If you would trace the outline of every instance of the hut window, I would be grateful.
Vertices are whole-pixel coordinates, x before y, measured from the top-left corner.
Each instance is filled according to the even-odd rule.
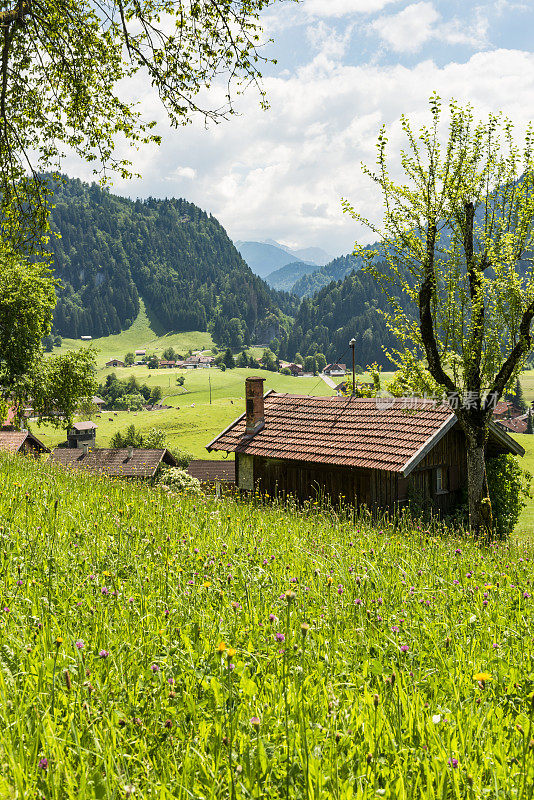
[[[448,491],[446,483],[446,472],[445,468],[441,467],[437,467],[435,473],[435,489],[437,494],[444,493]]]

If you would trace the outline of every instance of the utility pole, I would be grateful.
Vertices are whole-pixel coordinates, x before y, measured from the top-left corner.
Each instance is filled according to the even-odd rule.
[[[208,376],[209,384],[210,404],[210,405],[212,404],[212,400],[211,383],[211,375]]]
[[[353,337],[348,344],[352,350],[352,371],[353,379],[352,396],[354,397],[356,393],[355,388],[355,349],[356,341]]]

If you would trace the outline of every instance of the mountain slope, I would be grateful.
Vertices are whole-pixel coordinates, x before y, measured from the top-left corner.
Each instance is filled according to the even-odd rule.
[[[358,269],[361,265],[354,256],[348,255],[339,257],[318,269],[312,272],[303,274],[295,283],[291,289],[291,291],[300,297],[308,297],[313,295],[323,287],[334,281],[342,280],[345,276]]]
[[[264,278],[272,272],[288,264],[288,263],[301,261],[301,259],[289,253],[284,249],[269,243],[250,241],[239,241],[235,243],[239,252],[252,271],[256,274]]]
[[[265,277],[266,283],[274,289],[282,291],[291,292],[295,283],[301,278],[309,273],[316,271],[316,265],[303,262],[292,262],[274,271]]]
[[[352,337],[356,337],[356,362],[364,367],[375,361],[385,367],[391,366],[382,348],[395,346],[395,340],[387,328],[379,309],[388,310],[387,298],[374,278],[366,272],[358,271],[346,276],[343,280],[330,283],[312,297],[303,300],[288,338],[280,355],[284,359],[293,360],[297,352],[303,356],[323,352],[328,361],[345,361],[348,357],[348,343]],[[415,313],[416,309],[411,307],[406,295],[391,287],[408,313]]]
[[[155,315],[162,331],[210,330],[216,341],[229,341],[229,324],[231,320],[232,337],[238,342],[253,342],[258,325],[264,337],[266,330],[276,332],[276,320],[280,315],[280,305],[292,306],[288,298],[274,292],[250,270],[217,220],[191,203],[181,199],[133,201],[77,180],[65,179],[66,183],[56,186],[51,220],[52,230],[62,236],[51,240],[56,274],[62,282],[55,314],[54,329],[62,335],[73,337],[88,335],[95,337],[117,333],[130,325],[139,312],[139,297],[143,296],[149,310]]]

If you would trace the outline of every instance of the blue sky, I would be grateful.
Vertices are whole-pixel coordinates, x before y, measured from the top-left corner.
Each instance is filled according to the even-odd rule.
[[[163,145],[128,153],[143,180],[115,181],[113,191],[134,197],[159,196],[182,196],[216,215],[233,239],[275,239],[296,247],[320,246],[333,255],[350,252],[355,240],[370,241],[360,227],[341,213],[340,199],[347,196],[362,213],[377,222],[380,218],[380,198],[361,172],[360,161],[372,162],[379,125],[385,123],[389,129],[393,172],[397,163],[395,155],[402,143],[397,122],[403,112],[417,122],[425,120],[428,97],[436,89],[443,98],[470,102],[481,115],[500,109],[514,120],[519,136],[534,113],[534,3],[520,0],[417,0],[304,0],[297,4],[287,0],[273,5],[262,17],[266,36],[275,40],[264,51],[278,62],[263,71],[271,108],[263,112],[253,89],[238,99],[239,116],[205,130],[202,121],[178,130],[169,127],[156,97],[140,76],[132,90],[146,116],[158,120]],[[69,174],[90,178],[89,168],[71,161],[65,165]]]

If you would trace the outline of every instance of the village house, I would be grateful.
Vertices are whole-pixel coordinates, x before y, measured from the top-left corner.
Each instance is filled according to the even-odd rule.
[[[161,369],[172,369],[176,367],[176,361],[172,360],[160,360],[157,366]]]
[[[276,393],[271,390],[263,395],[263,378],[247,378],[245,386],[246,408],[244,413],[207,446],[208,451],[235,453],[236,482],[240,489],[278,496],[292,495],[301,500],[329,497],[335,503],[341,502],[370,508],[394,510],[413,497],[431,505],[438,512],[449,512],[460,499],[467,469],[465,437],[451,408],[430,400],[407,398],[392,399],[343,397],[318,397]],[[524,449],[495,424],[490,423],[487,458],[506,453],[524,455]]]
[[[508,419],[512,419],[521,416],[524,412],[511,402],[504,400],[500,400],[495,406],[492,413],[493,420]]]
[[[346,375],[346,364],[336,363],[330,363],[332,364],[327,364],[323,371],[324,374],[331,377],[340,377]]]
[[[126,363],[121,360],[114,358],[107,362],[106,362],[105,366],[108,367],[124,367]]]
[[[145,479],[153,479],[162,464],[176,466],[177,462],[166,448],[143,449],[130,447],[126,448],[95,448],[97,426],[90,422],[75,423],[68,433],[66,445],[55,448],[50,457],[51,462],[67,467],[106,475],[112,477],[119,477]]]
[[[183,367],[186,369],[210,368],[214,362],[214,358],[209,356],[193,355],[187,358],[183,363]]]
[[[0,429],[0,450],[15,454],[19,454],[32,455],[36,456],[42,453],[48,453],[51,451],[40,440],[27,430],[18,430],[7,426]]]
[[[94,447],[96,438],[97,425],[91,421],[75,422],[67,434],[67,446],[70,448],[75,448]]]
[[[16,408],[10,407],[7,412],[6,418],[0,425],[0,450],[15,454],[27,454],[36,456],[42,453],[47,453],[51,451],[36,437],[32,433],[25,429],[20,430],[15,426],[16,416]]]
[[[280,371],[286,369],[290,371],[291,375],[296,376],[302,376],[304,372],[302,364],[292,363],[294,362],[279,361],[279,367]]]
[[[90,450],[75,448],[55,448],[50,457],[51,462],[67,467],[106,475],[110,477],[118,477],[144,479],[150,479],[155,477],[161,465],[176,466],[176,461],[167,449],[143,449],[130,447],[119,449],[105,448]]]

